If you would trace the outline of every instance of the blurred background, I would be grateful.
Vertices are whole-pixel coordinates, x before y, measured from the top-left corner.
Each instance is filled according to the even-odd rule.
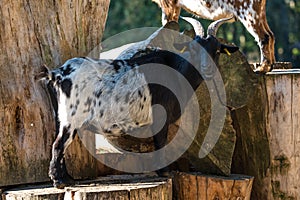
[[[300,0],[267,0],[267,13],[268,23],[276,38],[275,45],[275,54],[277,61],[281,61],[292,62],[294,68],[300,68]],[[133,28],[150,27],[161,27],[161,11],[159,7],[150,0],[111,0],[110,7],[103,40],[116,34]],[[230,42],[232,42],[239,46],[241,50],[247,57],[250,62],[259,62],[259,49],[253,37],[251,36],[240,22],[236,22],[231,24],[224,24],[220,29],[218,33],[220,38],[223,38]],[[205,28],[211,21],[201,19],[199,19]],[[192,15],[182,10],[181,15],[184,16],[192,16]]]

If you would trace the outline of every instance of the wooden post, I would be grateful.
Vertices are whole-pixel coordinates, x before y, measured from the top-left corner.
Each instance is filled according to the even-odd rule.
[[[229,177],[213,176],[191,173],[177,173],[174,178],[173,182],[174,186],[174,192],[175,199],[182,200],[203,200],[226,199],[234,199],[249,200],[250,198],[253,181],[253,177],[241,175],[230,175]]]
[[[266,79],[266,87],[268,100],[267,103],[269,109],[266,114],[267,120],[267,132],[269,137],[270,155],[271,162],[269,170],[271,189],[273,199],[300,199],[300,70],[290,69],[292,70],[275,70],[267,74]]]
[[[282,68],[278,62],[277,67],[282,69],[276,69],[265,75],[259,75],[249,74],[249,78],[245,80],[253,89],[247,91],[249,95],[248,101],[245,106],[237,109],[232,112],[234,127],[237,132],[237,140],[232,169],[232,173],[240,173],[254,176],[253,191],[251,195],[253,199],[295,199],[300,198],[300,169],[299,171],[300,162],[299,158],[300,154],[300,139],[299,134],[300,130],[299,121],[300,108],[298,105],[300,101],[300,95],[298,94],[300,90],[300,71],[293,69],[285,69],[288,63],[282,63]]]

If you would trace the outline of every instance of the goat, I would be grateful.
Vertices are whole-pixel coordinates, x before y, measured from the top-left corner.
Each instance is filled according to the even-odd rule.
[[[206,37],[197,36],[192,41],[181,45],[188,45],[185,52],[178,54],[171,52],[157,49],[147,54],[137,58],[118,60],[109,60],[85,58],[74,58],[67,61],[59,68],[50,71],[45,65],[41,72],[36,78],[46,80],[54,92],[52,96],[56,96],[56,109],[57,119],[56,123],[59,128],[56,130],[57,136],[52,147],[52,157],[49,169],[49,175],[57,188],[63,188],[71,178],[68,174],[66,169],[64,155],[66,149],[72,141],[77,132],[83,126],[90,124],[97,125],[97,130],[106,137],[117,136],[145,125],[150,125],[153,121],[152,105],[159,104],[166,108],[167,118],[165,125],[154,137],[155,148],[160,149],[166,144],[168,128],[169,124],[175,122],[181,116],[180,106],[173,93],[164,87],[147,83],[147,77],[143,73],[139,71],[141,66],[147,64],[151,65],[162,64],[171,68],[182,74],[188,81],[195,90],[204,79],[197,69],[203,66],[210,66],[211,64],[200,60],[204,57],[201,54],[210,56],[216,61],[219,53],[232,52],[236,51],[238,47],[221,44],[215,37],[215,31],[212,31],[216,24],[219,25],[228,19],[215,22],[210,26],[209,31],[214,34]],[[185,91],[181,91],[187,98],[193,96]],[[173,84],[180,84],[175,79]],[[209,53],[206,55],[203,49]],[[211,77],[211,74],[205,74]],[[199,48],[201,44],[203,48]]]
[[[178,21],[179,16],[181,8],[182,8],[191,13],[202,18],[212,20],[219,20],[217,19],[233,16],[241,22],[258,43],[260,50],[261,59],[260,60],[260,65],[256,66],[255,72],[260,73],[264,73],[272,70],[272,66],[275,62],[274,48],[275,38],[273,33],[269,27],[267,22],[265,4],[266,6],[266,0],[260,0],[262,1],[254,0],[152,0],[160,6],[162,10],[162,23],[164,24],[171,21]]]

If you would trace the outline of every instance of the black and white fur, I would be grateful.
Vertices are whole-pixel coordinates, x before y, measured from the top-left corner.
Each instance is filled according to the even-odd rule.
[[[217,59],[220,52],[223,53],[225,48],[230,52],[235,52],[238,48],[221,44],[214,36],[209,35],[205,37],[196,36],[196,38],[190,42],[185,44],[187,47],[185,52],[178,54],[162,50],[155,50],[148,54],[138,58],[123,60],[96,60],[89,58],[74,58],[69,60],[60,67],[51,71],[44,67],[38,78],[42,78],[47,80],[50,91],[54,104],[57,104],[56,116],[57,130],[57,136],[52,148],[52,159],[50,163],[49,174],[56,187],[63,188],[70,178],[67,172],[65,164],[64,155],[66,149],[72,141],[78,130],[83,126],[91,124],[97,126],[97,130],[106,137],[117,136],[145,125],[150,125],[153,121],[152,105],[159,104],[165,108],[167,115],[167,119],[165,125],[154,137],[155,148],[160,149],[166,144],[168,128],[169,124],[175,122],[181,115],[180,105],[173,93],[164,87],[147,83],[147,77],[140,70],[141,66],[147,64],[151,65],[162,64],[171,68],[177,71],[187,79],[193,89],[196,89],[203,80],[202,76],[196,68],[200,68],[210,66],[206,59],[203,61],[203,55],[209,56],[202,49],[206,50],[212,59]],[[182,93],[186,96],[186,103],[193,94],[186,94],[183,89]],[[176,82],[176,77],[174,77],[174,84],[181,84]]]

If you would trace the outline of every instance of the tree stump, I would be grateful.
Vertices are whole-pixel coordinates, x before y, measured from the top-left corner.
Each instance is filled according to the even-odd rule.
[[[299,107],[300,99],[300,69],[291,69],[289,70],[274,70],[266,75],[266,88],[268,101],[267,102],[268,111],[266,114],[266,126],[269,139],[270,155],[270,165],[268,173],[270,179],[269,186],[272,199],[300,199],[300,125],[300,105]]]
[[[34,79],[41,65],[45,64],[52,68],[61,64],[68,59],[75,56],[85,56],[100,43],[106,20],[109,5],[109,1],[105,0],[75,1],[71,0],[61,1],[38,1],[34,0],[20,1],[0,0],[1,25],[0,34],[0,107],[0,186],[48,181],[48,171],[51,154],[51,148],[55,135],[55,127],[53,113],[45,87]],[[92,159],[86,159],[85,161],[75,160],[71,167],[78,167],[73,170],[81,177],[86,177],[85,172],[90,171],[95,176],[98,172],[90,168]],[[87,151],[83,148],[74,151],[71,147],[66,153],[86,157]],[[79,166],[85,166],[85,171],[81,170]]]
[[[233,199],[250,200],[251,192],[253,181],[253,177],[241,175],[234,174],[227,177],[215,176],[206,175],[193,173],[176,173],[173,182],[174,188],[173,192],[175,199],[180,200],[206,200],[229,199]]]
[[[92,181],[79,182],[76,186],[70,187],[63,189],[56,189],[49,185],[35,186],[20,188],[11,189],[4,192],[2,196],[3,200],[16,200],[20,199],[25,200],[40,200],[44,199],[57,200],[81,200],[98,199],[113,200],[117,199],[124,200],[172,200],[172,179],[153,178],[138,176],[111,176],[106,178]]]
[[[233,116],[234,126],[237,131],[237,142],[233,162],[232,172],[250,175],[255,177],[252,196],[253,199],[296,199],[300,197],[299,188],[300,188],[299,153],[299,118],[298,116],[300,112],[298,104],[300,99],[298,93],[299,89],[300,71],[295,69],[284,69],[289,63],[282,63],[282,68],[278,62],[276,66],[282,70],[275,70],[265,75],[257,75],[251,74],[245,81],[252,85],[253,89],[249,90],[250,96],[246,105],[235,110],[232,115]]]

